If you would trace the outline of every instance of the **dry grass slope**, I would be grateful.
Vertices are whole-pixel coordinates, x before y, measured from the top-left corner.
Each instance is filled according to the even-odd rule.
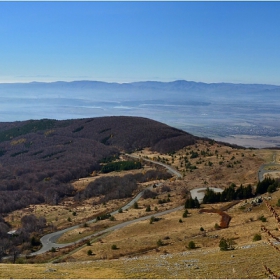
[[[199,213],[198,209],[190,209],[187,217],[183,219],[183,210],[164,215],[159,221],[150,224],[149,220],[138,222],[104,236],[94,239],[89,246],[83,246],[74,250],[63,250],[28,260],[22,258],[20,262],[48,262],[61,255],[61,263],[21,264],[0,264],[0,278],[26,278],[48,278],[52,279],[87,278],[206,278],[266,278],[263,261],[276,275],[280,273],[279,258],[279,252],[262,240],[253,243],[254,234],[261,234],[261,229],[264,224],[259,218],[262,214],[266,217],[265,228],[274,236],[278,236],[273,216],[267,216],[267,209],[264,203],[253,207],[248,199],[228,208],[228,203],[220,203],[201,206],[207,208],[221,209],[232,218],[228,228],[219,229],[215,228],[215,224],[220,222],[220,216],[215,213]],[[162,181],[163,185],[154,189],[158,197],[138,200],[138,209],[131,208],[115,215],[116,221],[103,220],[86,228],[80,228],[61,237],[61,242],[77,239],[85,234],[124,221],[134,219],[141,216],[173,208],[184,203],[187,192],[196,187],[209,186],[225,188],[231,183],[256,185],[259,166],[266,162],[270,162],[276,152],[276,162],[280,162],[277,151],[265,150],[236,149],[215,143],[211,144],[207,141],[198,141],[198,143],[182,149],[174,154],[162,154],[146,149],[133,154],[167,163],[178,169],[185,176],[180,180],[174,180]],[[104,205],[93,205],[94,198],[78,203],[68,198],[58,206],[47,206],[42,205],[26,209],[26,213],[45,213],[48,221],[60,227],[66,226],[67,218],[70,214],[73,223],[78,223],[95,214],[118,209],[125,204],[126,200],[116,200],[110,201]],[[220,238],[233,239],[235,243],[235,250],[222,252],[218,249]],[[77,189],[83,189],[94,178],[90,177],[73,183]],[[280,197],[280,190],[271,194],[270,205],[275,205]],[[17,224],[21,216],[19,212],[15,212],[6,218]],[[197,165],[196,169],[191,170],[186,167],[184,157],[187,156],[191,165]],[[194,241],[197,249],[191,250],[187,249],[189,241]],[[170,202],[159,204],[159,200],[169,198]],[[196,158],[190,158],[191,151],[200,155]],[[163,246],[156,246],[159,239],[163,241]],[[117,244],[118,250],[111,250],[113,244]],[[141,172],[145,172],[152,166],[146,166]],[[139,184],[137,192],[146,186]],[[147,213],[146,209],[149,204],[151,212]],[[88,250],[92,250],[92,255],[87,254]],[[73,211],[77,213],[76,217],[72,215]],[[151,184],[159,182],[155,180]],[[199,230],[203,227],[204,231]]]
[[[277,251],[280,252],[280,248],[275,245],[274,243],[275,241],[279,243],[280,242],[280,238],[276,236],[269,230],[264,226],[262,226],[262,229],[274,242],[268,239],[268,243]],[[269,211],[276,220],[278,225],[278,230],[280,230],[280,218],[279,216],[272,206],[265,202],[267,207]],[[278,279],[280,278],[280,274],[277,274],[266,265],[264,265],[265,270],[267,271],[268,275]]]

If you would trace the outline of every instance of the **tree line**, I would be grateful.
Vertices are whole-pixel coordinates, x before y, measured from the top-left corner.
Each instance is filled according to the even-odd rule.
[[[219,192],[215,193],[212,189],[208,188],[206,190],[205,195],[203,199],[203,203],[208,203],[225,202],[235,200],[252,198],[256,195],[259,195],[268,192],[272,193],[272,192],[276,191],[279,185],[279,181],[268,177],[263,180],[264,181],[258,182],[255,192],[253,189],[251,185],[246,186],[246,187],[241,184],[238,188],[234,183],[227,188],[225,188],[223,192],[219,193]]]
[[[279,180],[276,180],[269,177],[267,177],[263,180],[258,182],[256,190],[257,195],[258,194],[262,194],[267,192],[271,193],[276,191],[279,186]]]
[[[106,164],[102,166],[101,171],[103,173],[108,173],[114,171],[120,171],[129,170],[138,169],[142,168],[142,165],[140,161],[119,161],[115,162],[111,162]]]
[[[249,185],[245,187],[241,184],[240,187],[237,188],[235,184],[231,184],[231,185],[223,190],[223,192],[214,192],[212,189],[208,188],[206,189],[204,199],[203,197],[203,202],[204,204],[208,203],[225,202],[234,200],[238,199],[245,199],[250,198],[254,196],[252,187],[249,183]]]
[[[259,195],[268,192],[272,192],[276,191],[279,186],[279,181],[268,177],[262,181],[258,183],[255,192],[250,184],[246,187],[241,184],[238,188],[233,182],[229,187],[228,187],[223,190],[223,192],[216,192],[208,187],[205,192],[205,194],[202,203],[205,204],[209,203],[228,202],[235,200],[246,199],[254,197],[255,195]],[[188,197],[185,202],[185,208],[199,208],[200,206],[199,202],[196,197],[194,200],[192,197]]]

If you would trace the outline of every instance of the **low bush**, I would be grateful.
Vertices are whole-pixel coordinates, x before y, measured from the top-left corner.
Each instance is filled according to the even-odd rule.
[[[262,238],[260,234],[255,234],[253,238],[254,243],[256,241],[258,241],[262,239]]]
[[[190,241],[188,244],[188,248],[191,249],[195,249],[196,247],[195,242],[194,241]]]
[[[183,218],[186,218],[189,213],[187,209],[186,209],[183,214]]]
[[[259,219],[259,220],[263,222],[266,222],[267,221],[265,217],[263,215],[257,218]]]
[[[228,237],[228,239],[222,238],[219,243],[220,250],[223,251],[232,250],[234,249],[233,245],[234,243],[233,239],[229,239]]]
[[[160,239],[157,241],[157,245],[158,247],[163,246],[163,243],[161,239]]]

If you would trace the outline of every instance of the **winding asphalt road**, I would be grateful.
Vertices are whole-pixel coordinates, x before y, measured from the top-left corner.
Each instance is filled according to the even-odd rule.
[[[49,251],[53,248],[62,248],[93,237],[107,232],[116,230],[124,227],[130,224],[144,220],[149,219],[153,216],[156,217],[170,213],[176,211],[183,209],[184,206],[180,206],[178,207],[153,214],[128,221],[122,223],[95,233],[86,237],[80,239],[74,242],[61,244],[55,242],[63,235],[63,234],[71,230],[76,229],[82,226],[81,224],[70,227],[53,233],[48,234],[44,236],[40,239],[42,245],[41,249],[37,251],[30,254],[31,257],[37,255],[42,254]],[[141,198],[147,188],[151,190],[154,186],[149,186],[134,197],[129,203],[122,207],[123,211],[133,206],[135,202],[136,202]],[[171,173],[177,177],[182,177],[182,175],[175,169],[165,164],[143,158],[142,159],[146,161],[154,163],[162,166],[166,168]],[[96,218],[87,222],[88,223],[92,223],[96,222]],[[109,214],[114,215],[118,213],[118,210],[112,212]],[[131,155],[126,155],[128,156],[139,159],[140,157],[135,156]]]
[[[273,155],[273,157],[272,162],[265,164],[264,164],[260,166],[258,174],[258,178],[260,182],[264,180],[264,174],[268,173],[272,173],[276,171],[274,170],[268,170],[267,167],[280,167],[280,164],[276,163],[276,151]]]
[[[159,162],[144,158],[144,157],[135,156],[135,155],[126,154],[126,156],[134,158],[143,160],[149,162],[159,165],[160,165],[166,168],[170,173],[174,175],[178,178],[182,178],[182,176],[180,172],[174,168],[166,164]]]
[[[37,255],[42,254],[52,249],[52,247],[57,248],[62,248],[93,237],[108,232],[120,229],[128,225],[141,221],[149,219],[153,216],[156,217],[164,215],[175,211],[182,210],[185,206],[180,206],[178,207],[160,212],[128,221],[122,223],[95,233],[86,237],[80,239],[75,242],[60,244],[56,243],[60,236],[69,231],[78,228],[82,226],[80,225],[73,226],[53,233],[51,233],[46,235],[41,238],[42,247],[39,251],[31,253],[30,255]],[[178,178],[180,178],[183,176],[177,170],[170,166],[159,162],[132,155],[126,155],[133,158],[141,159],[145,161],[160,165],[166,168],[170,173],[174,175]],[[268,167],[275,166],[279,167],[280,164],[275,163],[276,159],[276,152],[273,156],[273,161],[270,163],[261,165],[258,174],[259,181],[263,181],[265,173],[274,172],[266,169]],[[121,209],[125,210],[133,206],[133,204],[139,200],[142,196],[145,190],[143,190],[137,195],[128,203]],[[96,218],[87,222],[88,223],[92,223],[96,222]],[[109,214],[114,215],[119,212],[116,210]],[[154,187],[150,186],[145,189],[151,189]]]

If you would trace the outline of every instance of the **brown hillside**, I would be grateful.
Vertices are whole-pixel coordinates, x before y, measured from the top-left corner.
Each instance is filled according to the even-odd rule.
[[[128,117],[99,117],[101,118],[81,119],[60,121],[44,119],[0,124],[0,213],[5,213],[34,204],[42,203],[57,204],[63,197],[76,195],[70,183],[72,180],[87,176],[95,170],[100,170],[100,162],[113,156],[117,157],[121,152],[130,152],[144,148],[149,147],[153,150],[166,153],[175,151],[187,145],[195,143],[197,138],[185,132],[146,118]]]

